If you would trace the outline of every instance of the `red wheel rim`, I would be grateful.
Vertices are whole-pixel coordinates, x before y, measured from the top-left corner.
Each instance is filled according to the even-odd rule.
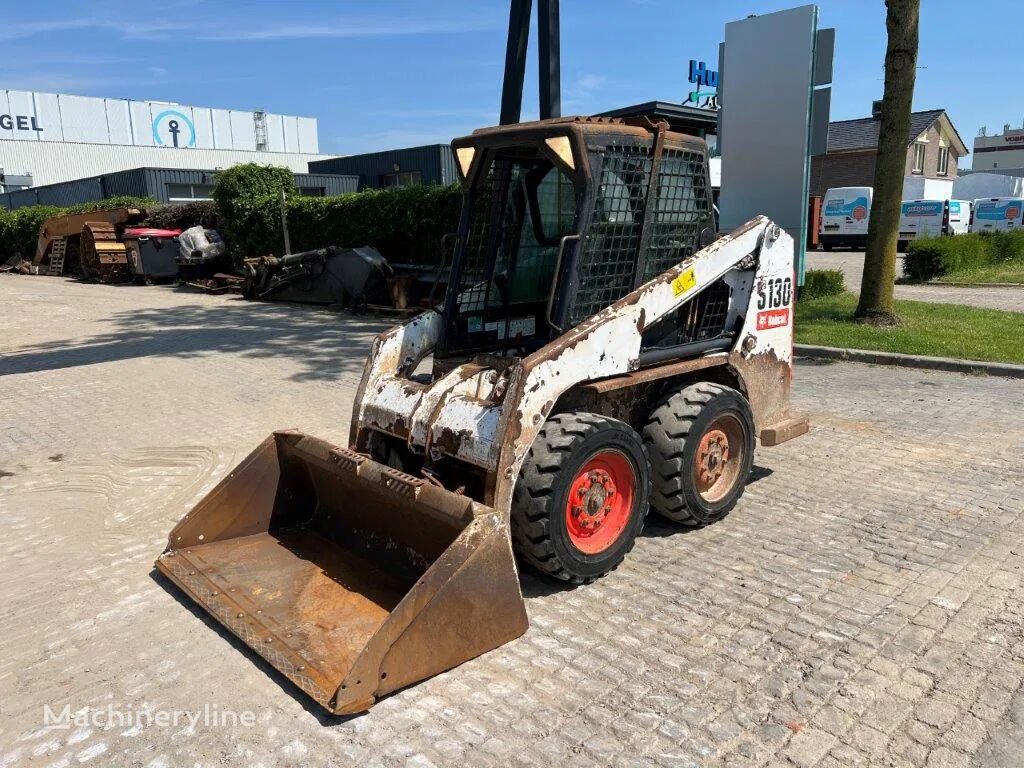
[[[570,540],[577,549],[585,554],[598,554],[608,549],[617,541],[629,522],[633,508],[637,482],[636,473],[630,460],[619,451],[606,450],[592,456],[579,471],[571,483],[565,509],[566,526]]]
[[[740,470],[745,460],[745,446],[743,429],[738,419],[730,414],[723,414],[710,424],[703,435],[694,456],[693,476],[698,493],[709,503],[718,503],[730,493],[739,479]]]

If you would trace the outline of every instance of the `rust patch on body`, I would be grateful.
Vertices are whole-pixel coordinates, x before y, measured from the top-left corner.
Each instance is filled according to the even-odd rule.
[[[789,418],[790,395],[792,380],[792,368],[789,363],[778,358],[774,351],[768,350],[745,358],[738,352],[729,353],[729,364],[736,372],[743,384],[754,418],[755,425],[758,431],[766,427]]]

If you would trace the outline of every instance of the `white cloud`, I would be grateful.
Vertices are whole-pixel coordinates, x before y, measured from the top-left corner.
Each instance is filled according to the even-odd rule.
[[[606,76],[592,73],[590,74],[585,74],[576,81],[573,88],[581,95],[588,95],[608,85],[609,80]]]
[[[102,19],[89,17],[3,24],[0,28],[0,40],[9,41],[66,31],[89,30],[109,30],[126,39],[160,40],[172,33],[187,37],[192,40],[211,42],[233,42],[331,38],[351,38],[443,34],[491,30],[501,28],[497,18],[447,20],[443,19],[423,19],[401,20],[363,17],[341,18],[319,23],[283,23],[273,20],[247,26],[236,24],[193,19],[187,22],[147,18],[144,22],[134,19]]]

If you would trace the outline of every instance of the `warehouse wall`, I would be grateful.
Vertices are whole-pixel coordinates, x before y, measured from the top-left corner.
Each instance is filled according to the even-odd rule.
[[[215,180],[215,170],[139,168],[110,174],[51,185],[35,187],[0,195],[0,206],[12,210],[37,204],[67,206],[96,201],[115,196],[150,197],[162,203],[169,203],[169,185],[195,185],[211,188]],[[352,176],[317,174],[295,174],[296,185],[307,194],[330,196],[358,191],[358,177]]]
[[[422,184],[452,184],[458,180],[454,159],[450,146],[439,144],[392,150],[313,161],[309,165],[309,172],[354,175],[360,177],[360,189],[386,187],[385,178],[392,174],[419,171]]]
[[[139,101],[0,89],[0,113],[13,118],[0,127],[0,139],[33,142],[44,141],[146,146],[177,146],[204,149],[228,149],[255,150],[257,146],[257,118],[262,115],[268,151],[313,154],[319,154],[317,119],[269,113],[263,111],[214,109],[159,101]]]
[[[307,173],[310,162],[324,159],[325,155],[237,150],[197,149],[64,143],[60,142],[0,140],[0,167],[9,173],[32,173],[34,185],[38,186],[144,167],[196,169],[201,168],[218,169],[249,162],[287,167],[297,173]]]

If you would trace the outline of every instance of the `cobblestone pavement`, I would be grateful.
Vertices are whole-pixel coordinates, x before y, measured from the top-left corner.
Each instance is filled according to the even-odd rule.
[[[927,285],[897,285],[895,289],[896,298],[909,300],[959,304],[1020,312],[1024,312],[1024,287],[982,287]],[[839,269],[843,271],[847,290],[859,292],[863,271],[864,251],[838,251],[828,252],[808,251],[806,255],[806,269]],[[901,275],[903,258],[902,253],[898,257],[898,266]]]
[[[0,276],[5,331],[0,344],[0,611],[0,766],[352,765],[373,766],[795,765],[828,768],[862,765],[925,766],[1018,765],[1024,709],[1024,386],[1018,381],[838,363],[798,368],[796,404],[813,418],[809,436],[758,454],[754,479],[734,513],[717,525],[690,532],[652,521],[622,568],[591,586],[569,589],[523,572],[531,629],[516,642],[383,700],[365,716],[329,718],[152,572],[171,525],[271,429],[292,426],[343,442],[352,396],[374,323],[306,309],[150,288],[89,286],[56,279]],[[200,714],[197,723],[107,725],[106,708]],[[92,715],[96,723],[45,728],[45,707]],[[224,711],[253,714],[255,724],[224,727],[204,722]]]

